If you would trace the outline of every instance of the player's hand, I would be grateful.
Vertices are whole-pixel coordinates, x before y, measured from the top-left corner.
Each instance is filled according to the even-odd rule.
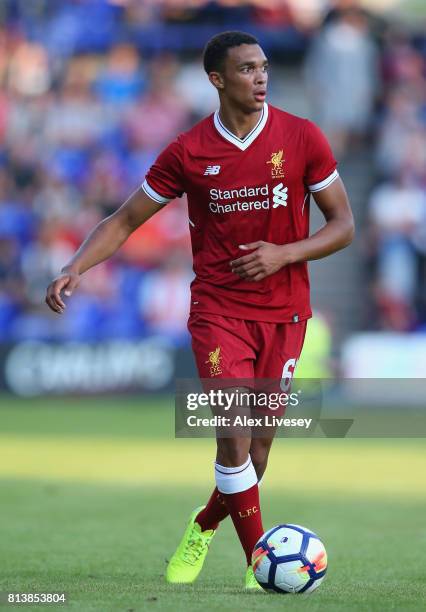
[[[63,291],[65,296],[70,297],[75,289],[78,287],[80,280],[80,275],[73,272],[63,272],[52,281],[48,287],[45,301],[49,308],[58,314],[62,314],[66,306],[61,297],[61,292]]]
[[[261,241],[238,246],[242,250],[254,250],[250,253],[230,262],[232,272],[249,281],[259,281],[268,276],[274,273],[289,263],[291,263],[291,258],[285,245],[278,245]]]

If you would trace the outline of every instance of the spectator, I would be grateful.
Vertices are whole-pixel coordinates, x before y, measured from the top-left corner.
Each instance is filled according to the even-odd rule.
[[[141,314],[148,324],[151,333],[166,335],[178,342],[187,336],[186,328],[189,312],[189,298],[187,288],[194,275],[189,272],[186,262],[188,257],[185,252],[176,251],[164,262],[162,268],[153,271],[143,277],[139,292],[139,303]]]
[[[375,291],[381,323],[384,328],[406,331],[412,328],[416,322],[414,304],[417,296],[419,259],[421,255],[418,249],[422,243],[422,239],[425,233],[426,215],[426,191],[407,173],[402,173],[397,180],[390,180],[377,187],[372,194],[370,204],[370,217],[375,239],[377,266],[377,273],[375,283]]]
[[[306,63],[306,73],[307,85],[318,122],[328,134],[337,156],[341,156],[353,138],[361,138],[365,136],[371,120],[374,101],[378,86],[377,73],[378,52],[368,29],[368,22],[363,12],[354,9],[342,12],[314,38]]]
[[[106,57],[105,66],[95,80],[95,89],[101,101],[107,103],[120,106],[128,104],[134,101],[143,93],[146,86],[146,77],[140,66],[139,56],[135,47],[129,44],[120,44],[112,47]]]

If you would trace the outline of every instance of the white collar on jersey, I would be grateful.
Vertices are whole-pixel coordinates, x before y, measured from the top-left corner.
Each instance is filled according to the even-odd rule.
[[[235,135],[224,126],[219,115],[219,110],[215,111],[214,116],[214,125],[218,132],[227,140],[243,151],[247,149],[261,132],[266,124],[268,117],[268,106],[265,101],[262,111],[261,117],[256,125],[249,134],[247,134],[245,138],[241,139]]]

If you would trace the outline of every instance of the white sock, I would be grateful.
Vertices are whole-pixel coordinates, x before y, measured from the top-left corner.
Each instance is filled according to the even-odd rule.
[[[215,474],[216,486],[221,493],[230,494],[241,492],[250,488],[257,483],[257,477],[250,455],[243,465],[235,467],[225,467],[215,462]]]

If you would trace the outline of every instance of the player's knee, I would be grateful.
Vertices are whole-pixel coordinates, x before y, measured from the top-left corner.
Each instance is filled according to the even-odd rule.
[[[256,454],[251,454],[252,462],[255,469],[257,475],[259,479],[262,477],[266,469],[268,458],[267,454],[265,455],[260,456]]]
[[[265,470],[267,465],[269,452],[270,448],[270,444],[264,444],[257,440],[255,445],[253,442],[250,452],[251,457],[253,465],[257,474],[258,478],[261,478]]]
[[[217,463],[226,467],[236,467],[244,464],[247,460],[249,450],[246,444],[242,444],[240,439],[233,440],[227,439],[222,440],[218,440],[217,457]]]

